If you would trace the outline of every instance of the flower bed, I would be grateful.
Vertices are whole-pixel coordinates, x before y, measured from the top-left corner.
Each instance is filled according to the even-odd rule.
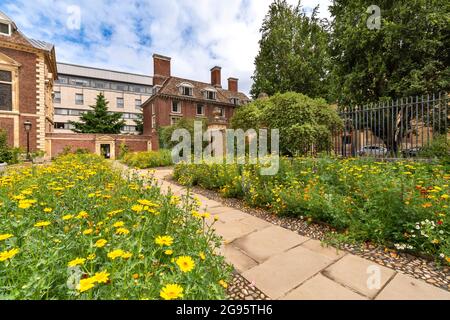
[[[160,194],[159,188],[145,185],[143,179],[124,180],[119,172],[113,171],[108,163],[93,155],[69,155],[61,158],[51,165],[8,171],[0,180],[0,297],[7,299],[223,299],[230,272],[222,257],[213,254],[220,242],[204,224],[205,214],[198,214],[198,204],[195,200]]]
[[[370,241],[403,250],[432,255],[444,263],[450,263],[450,220],[448,216],[450,201],[450,173],[443,166],[423,163],[403,162],[378,162],[368,159],[339,160],[326,158],[312,159],[281,160],[279,173],[275,176],[261,176],[258,165],[232,165],[210,164],[192,165],[180,164],[176,166],[174,176],[182,185],[198,185],[206,189],[219,190],[224,197],[242,198],[251,206],[265,208],[276,214],[296,216],[311,222],[324,222],[342,232],[338,236],[346,241]]]
[[[144,169],[160,167],[164,167],[173,165],[172,159],[171,152],[167,150],[162,150],[158,151],[140,152],[126,154],[122,159],[123,163],[131,167],[140,169]]]

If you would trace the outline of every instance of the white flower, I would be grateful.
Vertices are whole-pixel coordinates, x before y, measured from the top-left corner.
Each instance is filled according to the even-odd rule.
[[[445,255],[441,253],[440,256],[443,260],[445,257]]]

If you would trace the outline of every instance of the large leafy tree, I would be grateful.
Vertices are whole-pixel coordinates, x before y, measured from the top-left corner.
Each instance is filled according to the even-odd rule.
[[[122,118],[122,114],[118,113],[113,113],[108,111],[108,105],[109,103],[101,92],[97,97],[95,105],[91,106],[92,110],[90,110],[82,115],[79,122],[75,122],[71,121],[70,124],[74,126],[73,131],[77,132],[77,133],[120,134],[123,127],[126,123]]]
[[[300,1],[296,6],[289,5],[285,0],[275,0],[270,6],[268,14],[265,18],[261,29],[262,37],[259,43],[260,50],[255,62],[256,69],[253,77],[254,81],[251,93],[255,99],[262,92],[271,95],[291,91],[300,92],[312,97],[326,97],[328,92],[328,73],[327,69],[329,65],[327,24],[318,18],[318,6],[314,9],[310,16],[302,10]]]
[[[312,99],[302,94],[291,92],[280,94],[276,94],[268,99],[258,100],[240,108],[233,117],[232,124],[234,129],[243,129],[243,130],[263,128],[276,129],[280,129],[280,150],[281,154],[290,156],[299,155],[306,155],[312,151],[318,152],[331,150],[332,144],[332,139],[333,133],[339,130],[343,127],[343,123],[335,109],[326,103],[325,99]]]
[[[392,99],[450,90],[450,67],[449,63],[450,49],[450,2],[439,0],[380,0],[375,3],[381,8],[381,28],[369,29],[366,22],[373,17],[373,12],[367,9],[373,4],[373,0],[335,0],[330,7],[332,18],[331,29],[332,29],[330,50],[332,58],[332,79],[334,95],[340,104],[361,104],[378,101],[382,99]]]

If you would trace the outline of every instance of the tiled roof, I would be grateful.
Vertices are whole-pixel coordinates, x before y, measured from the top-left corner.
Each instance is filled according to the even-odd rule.
[[[227,104],[231,104],[230,99],[234,98],[238,98],[241,102],[246,102],[250,100],[244,93],[238,92],[234,92],[220,88],[214,88],[211,84],[197,81],[175,77],[171,77],[167,79],[158,93],[164,95],[177,96],[181,99],[188,99],[203,100],[209,102],[213,102]],[[181,94],[179,88],[183,83],[190,84],[193,86],[193,96],[186,96]],[[208,89],[214,89],[217,93],[217,100],[212,101],[204,98],[204,91]]]

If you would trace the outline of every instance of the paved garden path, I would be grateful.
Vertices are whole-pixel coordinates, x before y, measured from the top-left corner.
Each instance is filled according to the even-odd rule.
[[[329,247],[323,247],[319,241],[308,238],[260,219],[197,194],[192,194],[202,201],[202,208],[219,218],[214,227],[218,235],[224,237],[224,244],[220,250],[222,255],[244,277],[272,299],[302,300],[307,299],[371,300],[410,299],[443,299],[450,300],[450,292],[443,290],[360,257]],[[170,190],[177,195],[186,194],[186,189],[163,179],[173,172],[169,169],[159,169],[154,172],[164,193]]]

